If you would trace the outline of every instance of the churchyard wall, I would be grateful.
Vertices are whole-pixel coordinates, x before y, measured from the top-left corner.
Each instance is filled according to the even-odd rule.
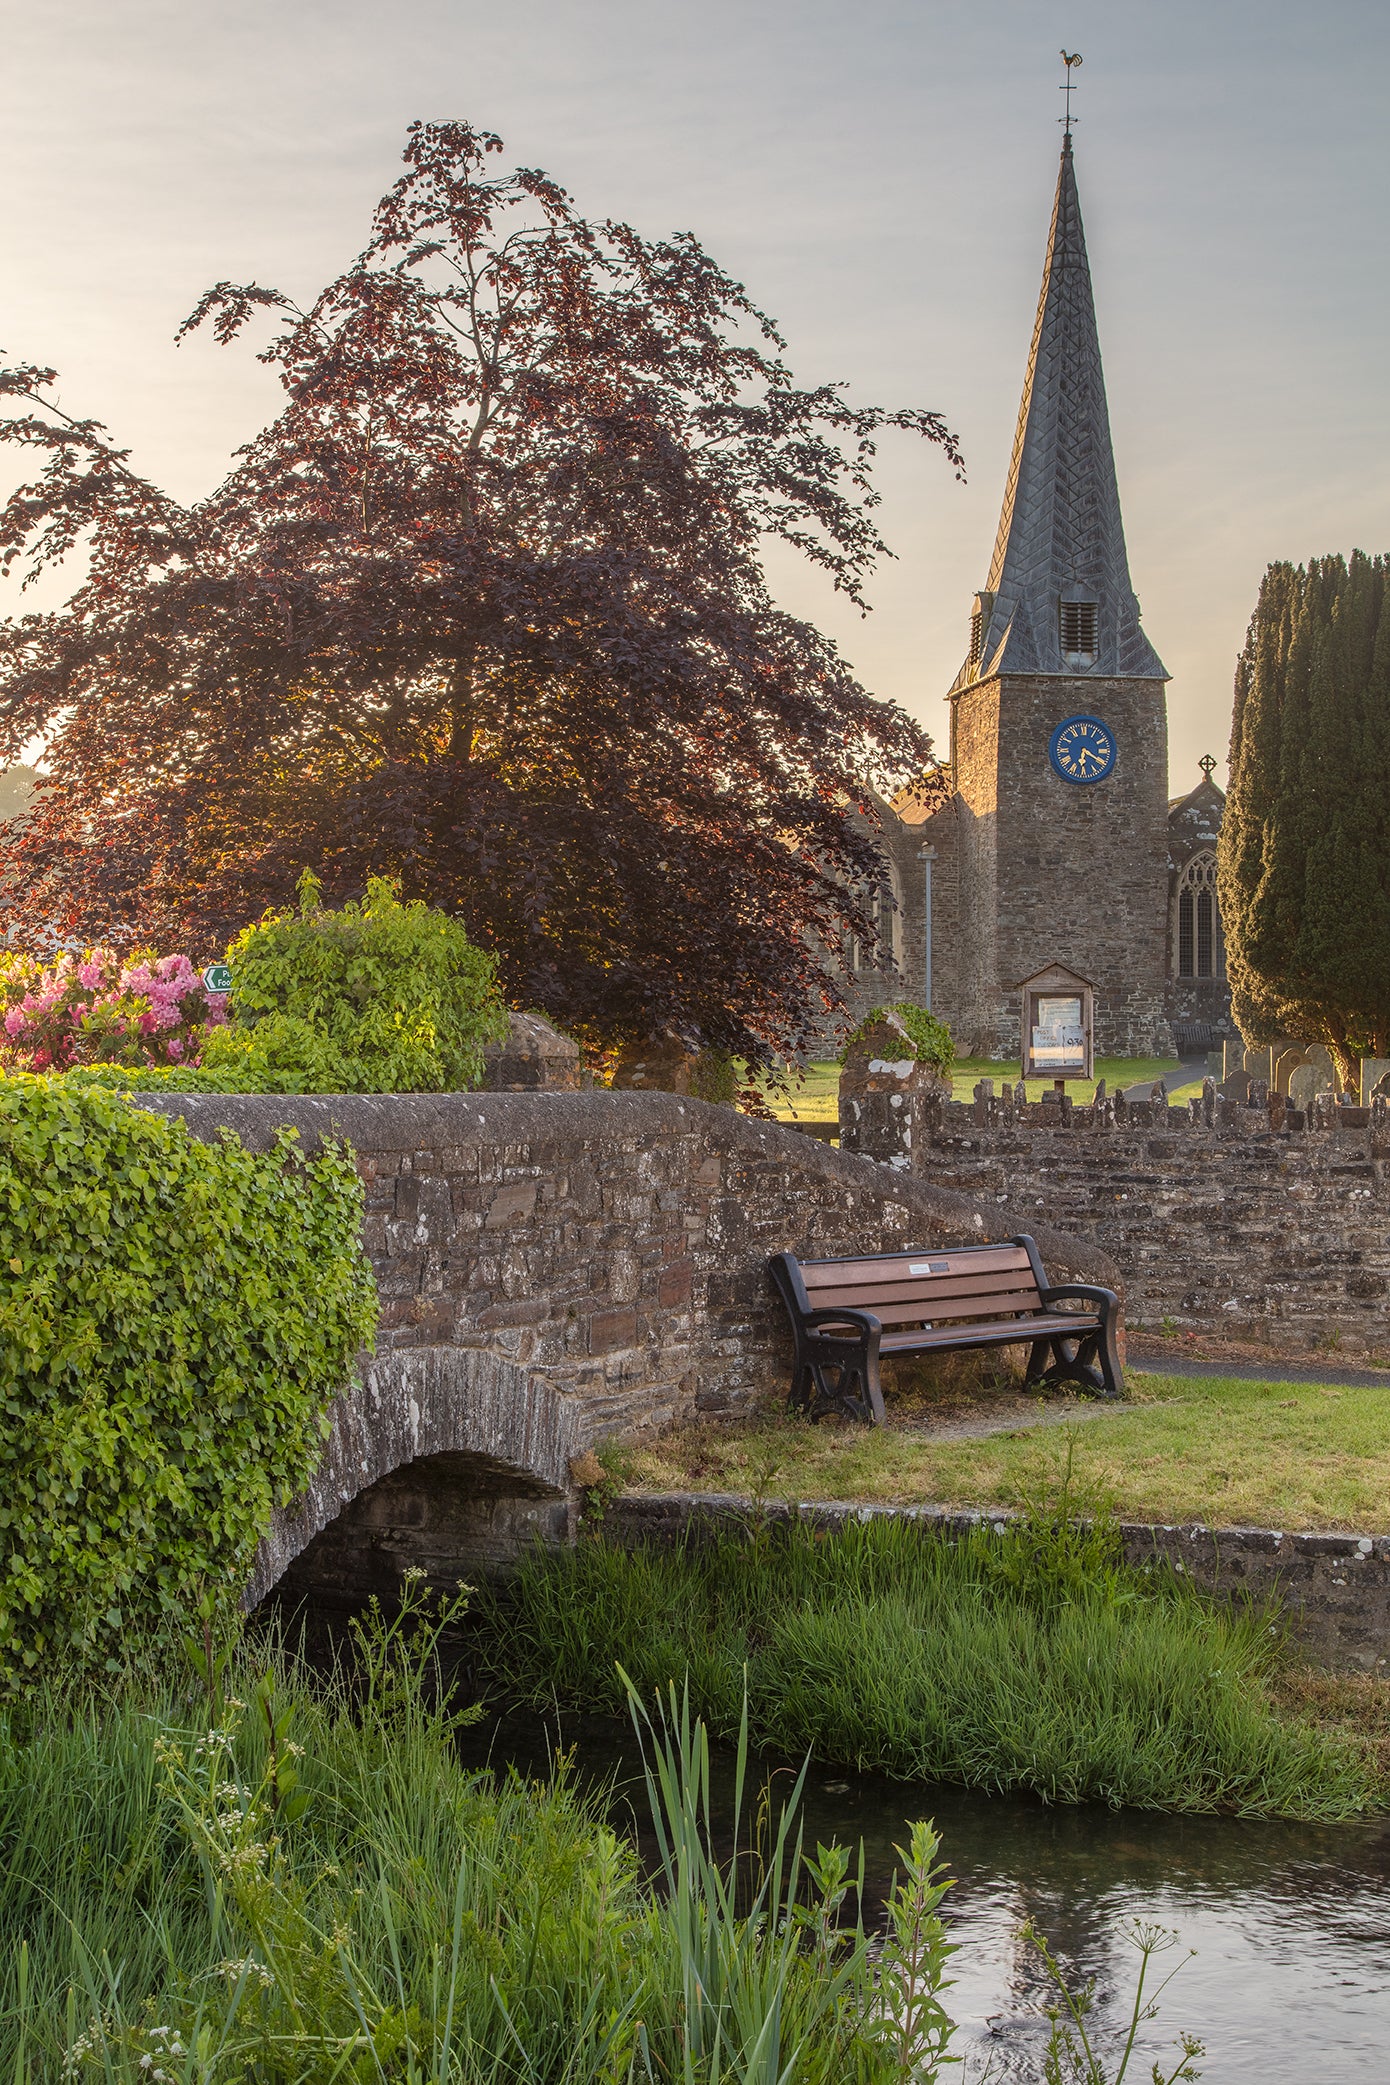
[[[1124,1271],[1129,1326],[1172,1326],[1294,1350],[1323,1347],[1390,1361],[1390,1134],[1385,1107],[1336,1109],[1328,1099],[1309,1109],[1245,1106],[1215,1097],[1179,1109],[1160,1102],[1058,1109],[1054,1103],[1022,1106],[995,1096],[962,1105],[904,1096],[867,1094],[848,1101],[841,1141],[938,1186],[1014,1207],[1087,1240],[1111,1256]]]

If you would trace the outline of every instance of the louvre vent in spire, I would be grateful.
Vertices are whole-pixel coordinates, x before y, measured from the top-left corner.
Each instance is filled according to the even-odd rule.
[[[972,605],[970,629],[969,669],[972,673],[978,671],[983,657],[985,636],[993,601],[992,594],[984,592],[977,594]]]
[[[1064,600],[1060,603],[1060,647],[1069,663],[1093,663],[1097,649],[1098,606],[1094,601]]]

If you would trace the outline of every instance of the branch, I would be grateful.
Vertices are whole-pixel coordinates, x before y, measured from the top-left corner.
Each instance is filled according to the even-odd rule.
[[[273,308],[287,311],[303,321],[306,315],[289,299],[280,292],[263,288],[256,284],[238,285],[223,281],[204,293],[190,315],[182,322],[174,337],[178,343],[215,313],[214,336],[220,345],[230,344],[258,308]]]

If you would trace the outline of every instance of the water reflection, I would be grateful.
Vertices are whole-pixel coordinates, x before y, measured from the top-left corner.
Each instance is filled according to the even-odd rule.
[[[1123,1935],[1135,1919],[1177,1930],[1181,1948],[1157,1965],[1160,1974],[1184,1960],[1157,2021],[1143,2030],[1135,2085],[1187,2027],[1207,2045],[1198,2069],[1211,2085],[1382,2085],[1390,2071],[1390,1825],[1323,1827],[1066,1808],[813,1770],[806,1791],[806,1838],[863,1843],[869,1915],[878,1914],[912,1818],[932,1815],[957,1882],[946,1902],[959,1952],[947,2007],[962,2025],[957,2047],[972,2049],[971,2078],[988,2062],[991,2085],[1039,2079],[1048,1989],[1041,1959],[1019,1936],[1026,1919],[1043,1931],[1074,1984],[1096,1980],[1096,2020],[1113,2030],[1128,2013],[1138,1957]],[[646,1812],[635,1742],[628,1726],[603,1719],[542,1720],[510,1717],[463,1734],[467,1757],[544,1773],[558,1745],[573,1746],[581,1776],[614,1787],[614,1800],[646,1844]],[[720,1787],[728,1798],[731,1766],[725,1757]],[[769,1769],[791,1786],[791,1770],[772,1764]]]

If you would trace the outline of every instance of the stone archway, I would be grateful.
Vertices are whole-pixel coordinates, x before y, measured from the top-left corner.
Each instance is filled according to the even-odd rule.
[[[259,1550],[244,1604],[252,1607],[291,1572],[318,1596],[337,1590],[348,1599],[395,1584],[404,1566],[417,1561],[435,1578],[455,1578],[454,1560],[498,1561],[537,1533],[561,1540],[570,1532],[570,1461],[582,1448],[582,1412],[541,1378],[488,1349],[431,1346],[399,1349],[365,1363],[360,1380],[336,1401],[322,1461],[304,1497],[276,1513]]]

